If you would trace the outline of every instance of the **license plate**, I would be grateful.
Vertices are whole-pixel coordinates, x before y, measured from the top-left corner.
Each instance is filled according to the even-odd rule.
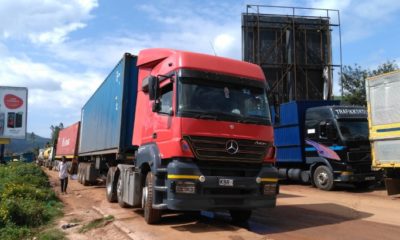
[[[369,177],[365,177],[365,180],[375,180],[375,176],[367,176]]]
[[[219,179],[219,185],[222,186],[233,186],[233,179]]]

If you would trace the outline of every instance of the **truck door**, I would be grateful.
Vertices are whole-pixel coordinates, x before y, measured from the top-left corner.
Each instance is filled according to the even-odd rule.
[[[173,134],[172,129],[172,124],[174,109],[173,109],[175,97],[174,99],[174,85],[172,81],[168,79],[166,84],[161,84],[160,93],[160,99],[161,105],[159,111],[155,112],[154,114],[153,133],[152,138],[153,136],[153,141],[157,142],[158,148],[163,148],[168,145],[168,141],[172,139]]]
[[[317,108],[313,109],[308,109],[306,113],[305,130],[305,139],[324,145],[329,147],[337,142],[337,129],[334,123],[332,115],[329,109]],[[306,155],[308,157],[312,157],[319,156],[315,148],[307,145],[305,149]]]

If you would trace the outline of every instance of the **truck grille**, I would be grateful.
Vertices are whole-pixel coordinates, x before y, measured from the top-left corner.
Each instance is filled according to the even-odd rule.
[[[348,152],[347,154],[347,158],[348,162],[371,162],[371,156],[369,151],[367,152]]]
[[[263,160],[267,151],[271,144],[267,142],[260,141],[254,140],[234,139],[224,138],[208,137],[196,136],[184,136],[185,139],[189,144],[196,158],[200,160],[219,161],[243,162],[256,163],[261,163]],[[235,148],[227,150],[232,142]],[[237,151],[233,151],[237,148]]]

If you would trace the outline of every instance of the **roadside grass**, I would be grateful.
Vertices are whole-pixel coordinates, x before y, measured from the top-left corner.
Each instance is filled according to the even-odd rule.
[[[25,239],[33,236],[37,234],[42,234],[43,229],[50,224],[53,219],[62,215],[62,204],[57,198],[49,183],[48,178],[41,168],[35,165],[30,163],[13,162],[6,165],[0,165],[0,239],[4,240]],[[43,238],[47,240],[52,238]],[[44,233],[48,231],[44,230]]]
[[[67,239],[65,235],[66,235],[65,232],[64,232],[59,229],[55,228],[51,228],[41,232],[37,235],[37,240],[65,240]]]
[[[105,226],[115,220],[114,216],[110,215],[109,215],[102,218],[98,218],[93,220],[86,224],[81,227],[78,232],[80,233],[84,233],[91,230],[95,228],[99,228]]]

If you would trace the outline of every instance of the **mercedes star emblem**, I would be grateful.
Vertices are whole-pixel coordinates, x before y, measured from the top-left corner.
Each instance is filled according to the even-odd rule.
[[[226,143],[226,151],[230,154],[232,155],[237,153],[239,149],[239,147],[238,143],[234,140],[228,140]]]

